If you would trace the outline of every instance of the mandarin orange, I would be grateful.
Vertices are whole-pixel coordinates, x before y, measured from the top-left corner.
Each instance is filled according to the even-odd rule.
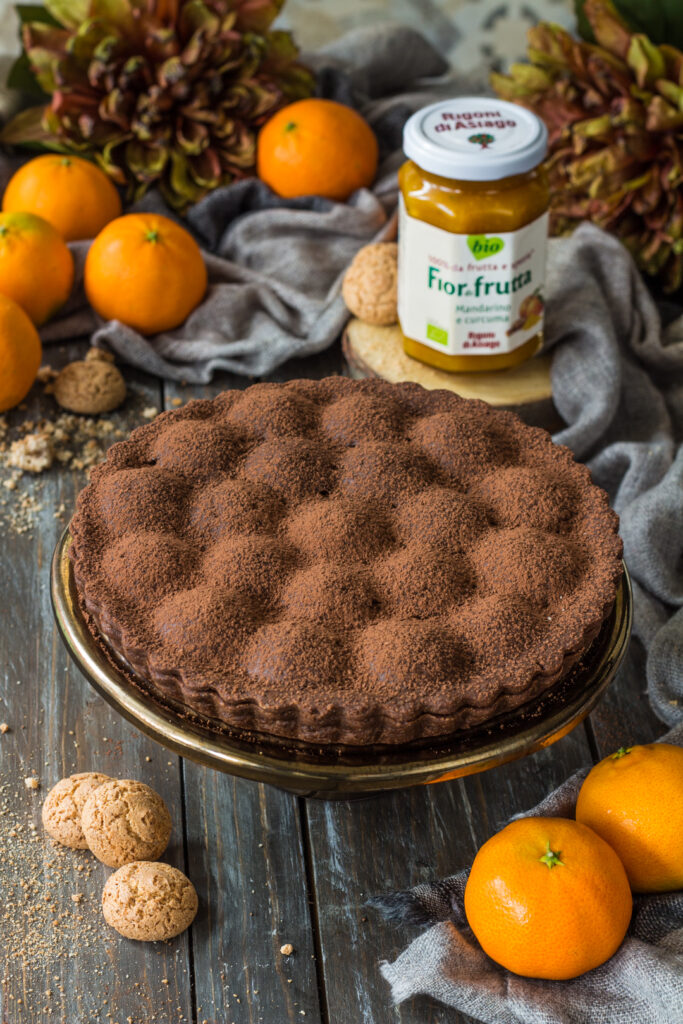
[[[18,303],[38,327],[63,305],[71,291],[74,275],[73,257],[62,237],[54,227],[42,218],[30,213],[20,212],[0,213],[0,291]]]
[[[632,889],[636,892],[668,891],[683,888],[683,748],[665,742],[623,748],[599,762],[591,771],[584,782],[577,800],[576,819],[590,827],[614,848],[624,864]]]
[[[87,298],[97,313],[106,320],[117,320],[146,335],[172,329],[182,323],[203,298],[207,284],[207,272],[199,247],[189,232],[167,217],[150,213],[126,214],[109,223],[91,245],[85,264],[84,281]]]
[[[361,115],[351,108],[331,100],[312,98],[298,101],[283,108],[272,117],[260,131],[257,144],[257,175],[279,195],[287,198],[315,195],[343,202],[357,189],[371,186],[376,173],[378,161],[378,144],[372,129]]]
[[[107,223],[121,214],[121,200],[113,183],[97,165],[78,157],[55,154],[45,154],[31,160],[18,169],[10,180],[4,193],[2,207],[5,212],[27,211],[42,217],[54,226],[66,241],[94,238]]]
[[[20,403],[26,396],[34,381],[41,362],[42,354],[41,342],[36,328],[24,310],[15,302],[0,292],[0,412],[4,412]]]
[[[530,817],[515,820],[485,843],[475,857],[465,890],[465,908],[468,921],[483,950],[495,961],[516,974],[540,979],[569,979],[593,969],[611,957],[622,942],[631,917],[632,900],[626,872],[616,853],[594,831],[570,819]]]

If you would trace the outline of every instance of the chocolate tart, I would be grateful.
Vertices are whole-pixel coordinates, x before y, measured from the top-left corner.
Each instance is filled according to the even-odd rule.
[[[90,630],[131,666],[153,696],[228,727],[296,741],[350,745],[400,744],[475,727],[527,703],[563,678],[588,649],[611,611],[622,572],[618,519],[587,470],[542,430],[526,426],[516,415],[442,391],[426,391],[417,385],[331,378],[251,386],[163,414],[111,448],[80,496],[71,527],[74,580]]]

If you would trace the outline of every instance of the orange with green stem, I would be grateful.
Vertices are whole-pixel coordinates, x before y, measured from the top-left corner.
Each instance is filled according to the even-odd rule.
[[[592,830],[574,821],[560,818],[529,817],[515,820],[481,847],[472,865],[465,892],[465,908],[468,922],[484,951],[499,964],[518,975],[556,980],[573,978],[602,964],[619,948],[628,927],[633,906],[626,873],[615,851]]]
[[[86,259],[84,277],[86,295],[93,308],[104,320],[117,320],[146,335],[173,329],[182,323],[203,298],[207,285],[207,272],[199,247],[187,230],[168,218],[157,214],[138,213],[125,215],[109,223],[93,242]]]
[[[10,212],[27,211],[42,217],[54,226],[66,241],[94,238],[105,225],[121,214],[121,200],[113,183],[96,164],[78,157],[58,154],[45,154],[29,161],[20,167],[10,180],[3,196],[3,210]]]
[[[272,117],[260,131],[257,144],[257,165],[259,177],[279,195],[288,198],[313,195],[344,202],[358,188],[371,186],[376,173],[378,161],[378,143],[370,126],[360,114],[348,106],[331,100],[312,98],[298,101],[283,108]]]
[[[56,313],[69,296],[73,284],[74,270],[73,258],[64,240],[54,227],[42,218],[26,212],[5,212],[0,215],[0,291],[20,305],[35,325],[39,326]]]
[[[593,829],[616,850],[624,864],[634,892],[670,891],[683,888],[683,748],[665,742],[621,748],[598,763],[591,771],[584,782],[577,799],[576,818]]]

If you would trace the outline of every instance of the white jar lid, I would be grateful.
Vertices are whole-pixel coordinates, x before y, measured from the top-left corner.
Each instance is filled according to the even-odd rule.
[[[424,170],[447,178],[466,180],[495,180],[526,172],[539,164],[547,153],[547,131],[545,125],[535,114],[513,103],[485,97],[458,97],[427,106],[412,115],[404,127],[403,144],[404,153]]]

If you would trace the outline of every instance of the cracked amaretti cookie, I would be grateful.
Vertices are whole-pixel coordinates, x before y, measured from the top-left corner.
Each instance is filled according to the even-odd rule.
[[[617,517],[585,468],[543,430],[528,427],[514,414],[416,385],[334,378],[256,385],[163,414],[111,448],[80,497],[71,526],[73,567],[80,598],[94,633],[127,662],[155,696],[229,727],[303,741],[357,745],[402,743],[474,726],[527,702],[558,681],[588,649],[613,605],[622,570]]]

